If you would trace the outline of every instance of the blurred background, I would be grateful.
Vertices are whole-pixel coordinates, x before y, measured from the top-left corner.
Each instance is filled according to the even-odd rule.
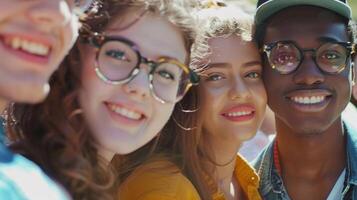
[[[357,0],[348,0],[349,3],[352,8],[353,12],[353,16],[356,21],[357,19]],[[251,2],[255,4],[257,1],[258,0],[250,0]]]

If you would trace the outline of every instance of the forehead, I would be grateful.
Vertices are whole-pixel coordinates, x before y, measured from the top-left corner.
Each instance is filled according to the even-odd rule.
[[[179,59],[181,61],[185,61],[186,57],[187,51],[185,47],[185,40],[182,31],[177,27],[171,23],[164,17],[160,16],[159,14],[155,14],[147,12],[136,22],[127,28],[122,29],[123,25],[125,26],[130,23],[143,13],[143,10],[138,11],[130,12],[125,16],[117,19],[113,22],[110,25],[106,30],[107,35],[118,35],[126,38],[130,40],[136,44],[143,55],[147,57],[154,58],[166,56]]]
[[[209,60],[212,62],[235,62],[239,61],[243,62],[246,60],[259,60],[260,56],[257,47],[253,41],[243,41],[241,37],[234,35],[227,37],[223,37],[211,38],[208,43],[210,48],[211,53],[209,56]]]
[[[312,45],[320,38],[330,38],[339,41],[348,41],[347,27],[344,18],[328,10],[322,8],[311,6],[295,6],[283,10],[278,13],[270,18],[267,23],[266,33],[264,38],[265,42],[273,42],[283,40],[292,40],[298,43],[308,43]]]

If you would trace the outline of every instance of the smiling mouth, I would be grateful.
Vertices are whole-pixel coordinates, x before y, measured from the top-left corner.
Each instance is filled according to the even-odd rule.
[[[16,51],[20,51],[34,56],[43,57],[48,57],[51,51],[51,47],[47,44],[35,41],[30,40],[17,36],[3,36],[2,39],[4,44],[9,48]]]
[[[123,107],[117,104],[107,103],[107,108],[108,106],[109,110],[118,115],[120,115],[120,116],[131,120],[140,121],[145,118],[145,115],[136,111]]]
[[[286,97],[291,104],[294,108],[294,109],[298,110],[302,112],[319,112],[323,110],[328,106],[330,101],[331,101],[333,95],[330,91],[323,89],[312,89],[310,90],[296,90],[289,93]]]
[[[231,112],[223,114],[224,116],[229,117],[240,117],[252,115],[254,112],[255,111],[242,111],[240,112]]]
[[[221,116],[222,116],[226,119],[233,122],[242,122],[249,121],[254,118],[255,114],[255,110],[254,106],[248,105],[239,105],[232,107],[221,114]]]
[[[328,97],[329,96],[304,96],[306,97],[302,96],[292,96],[294,97],[289,97],[289,99],[295,103],[303,105],[308,105],[319,104],[325,101]]]

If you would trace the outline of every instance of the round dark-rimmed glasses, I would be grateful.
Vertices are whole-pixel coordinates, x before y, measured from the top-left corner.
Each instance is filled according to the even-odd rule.
[[[88,40],[91,45],[97,48],[96,55],[95,72],[100,79],[106,83],[114,85],[124,84],[130,82],[139,73],[141,64],[146,64],[149,68],[149,77],[151,94],[161,103],[175,103],[182,99],[191,86],[199,83],[199,76],[187,66],[176,59],[166,57],[162,57],[155,61],[149,59],[142,56],[138,50],[137,46],[131,41],[125,38],[118,36],[107,36],[99,34],[94,35],[89,37]]]
[[[344,70],[348,63],[348,58],[356,52],[356,45],[348,42],[326,42],[322,44],[316,49],[305,49],[301,48],[293,41],[280,41],[270,44],[264,45],[262,51],[265,52],[269,63],[273,69],[277,71],[281,74],[289,74],[295,71],[301,64],[304,59],[304,52],[312,52],[312,56],[315,63],[319,68],[322,71],[329,74],[335,74],[339,73]]]

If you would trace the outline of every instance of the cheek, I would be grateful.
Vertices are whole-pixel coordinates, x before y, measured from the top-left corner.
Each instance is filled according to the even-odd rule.
[[[326,81],[330,86],[332,88],[336,91],[337,95],[338,98],[342,100],[349,99],[350,93],[352,91],[350,91],[352,83],[350,82],[349,73],[341,73],[340,75],[330,76],[326,78]]]
[[[175,104],[171,104],[167,103],[168,104],[162,104],[158,102],[155,102],[151,105],[153,105],[152,111],[153,111],[151,116],[149,128],[151,130],[146,130],[149,131],[154,131],[155,134],[159,132],[164,126],[170,118],[174,109]],[[157,100],[152,99],[155,101]]]
[[[256,105],[257,112],[259,116],[259,118],[263,119],[265,112],[267,101],[267,96],[265,88],[263,85],[263,83],[256,85],[255,86],[251,88],[252,97],[254,100]]]
[[[223,87],[208,87],[202,86],[204,87],[201,87],[199,92],[200,98],[200,107],[205,110],[206,113],[209,113],[210,110],[214,110],[219,107],[220,102],[224,101],[223,99],[227,96],[228,90],[227,88]]]
[[[267,93],[262,81],[258,84],[254,85],[251,89],[252,95],[257,103],[260,104],[257,106],[261,107],[265,107],[265,106],[267,102]]]
[[[93,68],[87,63],[82,67],[81,80],[82,88],[80,92],[80,94],[82,102],[81,102],[85,109],[86,108],[93,108],[95,109],[104,99],[110,95],[111,91],[110,87],[103,82],[97,77],[95,72]]]

